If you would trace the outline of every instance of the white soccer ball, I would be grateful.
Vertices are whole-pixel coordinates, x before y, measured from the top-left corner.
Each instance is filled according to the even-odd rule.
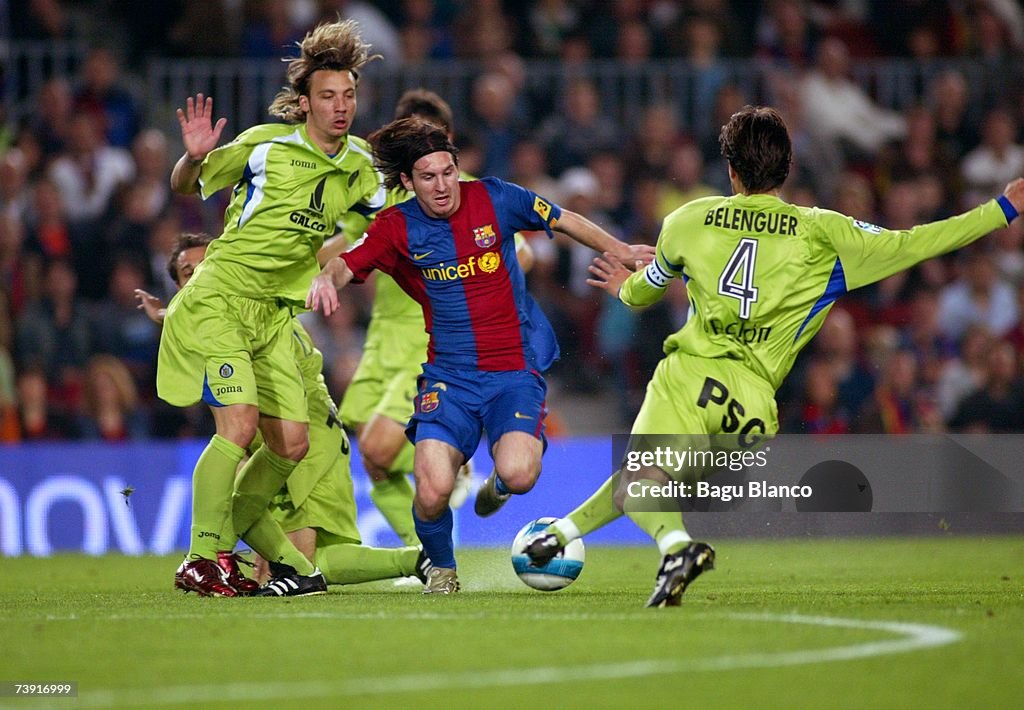
[[[549,525],[557,519],[552,517],[543,517],[528,523],[518,532],[511,546],[511,559],[514,571],[524,583],[534,589],[542,591],[556,591],[564,588],[576,580],[582,571],[585,559],[585,548],[582,539],[572,540],[560,553],[544,566],[536,567],[530,566],[530,558],[524,553],[528,544]]]

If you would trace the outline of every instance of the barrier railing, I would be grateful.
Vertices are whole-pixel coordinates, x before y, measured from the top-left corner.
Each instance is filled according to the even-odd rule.
[[[749,101],[775,102],[779,82],[792,82],[799,74],[773,62],[733,59],[701,68],[683,60],[655,61],[632,66],[613,60],[596,60],[572,66],[549,60],[533,60],[523,63],[523,84],[518,99],[539,114],[557,110],[566,84],[577,76],[594,80],[601,97],[602,110],[625,126],[635,126],[642,108],[658,101],[675,105],[682,126],[698,132],[711,116],[715,89],[728,83],[737,86]],[[173,111],[186,97],[199,91],[215,96],[217,114],[228,117],[230,135],[250,125],[268,121],[266,107],[285,80],[285,64],[275,59],[152,59],[144,69],[142,102],[148,123],[173,128]],[[964,74],[971,94],[970,109],[975,112],[1009,94],[1024,76],[1024,61],[995,64],[962,59],[919,62],[903,59],[859,61],[853,66],[852,77],[884,106],[901,110],[923,100],[930,82],[941,72],[954,68]],[[460,60],[399,66],[377,61],[367,67],[361,88],[359,116],[355,128],[363,134],[389,120],[395,103],[403,91],[419,85],[435,90],[449,101],[461,126],[470,120],[473,82],[487,70],[484,63]],[[44,81],[54,74],[74,78],[86,50],[82,43],[13,42],[9,45],[3,90],[9,119],[18,120],[36,109],[32,101]]]

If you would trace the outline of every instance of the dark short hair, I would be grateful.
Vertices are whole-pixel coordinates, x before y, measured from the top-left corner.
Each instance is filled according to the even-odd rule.
[[[419,88],[406,91],[400,98],[396,106],[394,119],[399,119],[417,116],[437,125],[449,132],[453,132],[453,114],[449,104],[436,93],[426,89]]]
[[[762,192],[774,189],[782,185],[788,176],[792,160],[792,146],[786,125],[781,116],[774,108],[747,105],[732,115],[727,123],[722,127],[719,138],[721,152],[738,176],[745,189],[751,192]]]
[[[178,280],[178,275],[177,260],[182,253],[188,249],[208,245],[216,238],[206,233],[183,233],[179,235],[177,243],[170,257],[167,267],[167,272],[174,283],[177,284]]]
[[[401,186],[401,174],[412,176],[412,166],[423,156],[436,152],[450,152],[457,165],[458,161],[458,151],[448,138],[447,131],[433,123],[414,116],[393,121],[371,135],[369,140],[374,149],[375,161],[384,178],[384,185],[388,190]]]

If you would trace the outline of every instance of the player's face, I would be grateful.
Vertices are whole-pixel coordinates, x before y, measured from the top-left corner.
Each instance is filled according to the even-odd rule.
[[[299,96],[300,107],[307,112],[306,125],[309,136],[317,145],[329,153],[336,152],[342,138],[347,135],[355,116],[357,105],[355,79],[350,71],[319,70],[310,75],[309,96]]]
[[[182,251],[178,256],[176,263],[178,279],[178,287],[181,288],[188,282],[199,263],[204,259],[207,248],[205,245],[188,248]]]
[[[452,154],[446,151],[439,151],[423,156],[413,166],[411,179],[403,173],[401,177],[405,189],[414,191],[420,205],[429,216],[436,218],[446,218],[453,214],[460,207],[459,171]]]

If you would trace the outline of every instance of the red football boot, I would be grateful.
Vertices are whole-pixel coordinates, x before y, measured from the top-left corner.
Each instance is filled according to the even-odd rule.
[[[202,596],[231,597],[238,596],[238,592],[226,581],[225,573],[213,560],[199,558],[190,560],[186,559],[175,573],[175,587],[186,592],[193,591]]]
[[[236,552],[218,551],[217,564],[225,573],[227,582],[242,596],[248,596],[261,587],[256,581],[245,576],[241,571],[239,566],[240,562],[251,567],[255,566]]]

